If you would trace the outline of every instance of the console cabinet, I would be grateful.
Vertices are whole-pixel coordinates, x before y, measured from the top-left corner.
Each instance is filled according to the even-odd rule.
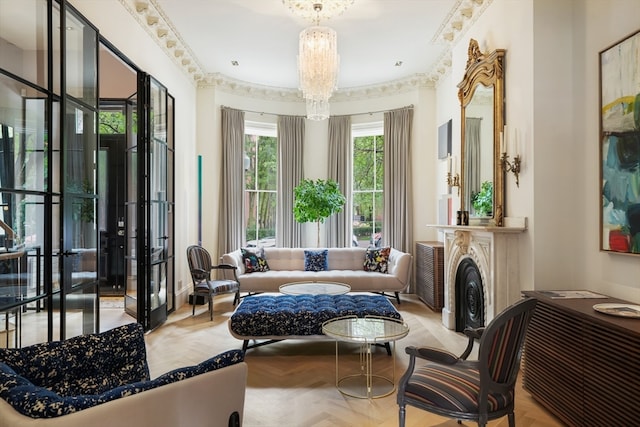
[[[597,312],[593,308],[593,304],[627,302],[612,298],[600,299],[552,299],[539,292],[524,292],[525,296],[538,298],[539,302],[527,333],[522,368],[523,386],[535,399],[569,426],[625,426],[638,425],[638,401],[640,386],[640,319],[617,317]]]
[[[444,248],[443,243],[435,241],[416,242],[416,293],[421,300],[433,310],[442,310],[444,303]]]

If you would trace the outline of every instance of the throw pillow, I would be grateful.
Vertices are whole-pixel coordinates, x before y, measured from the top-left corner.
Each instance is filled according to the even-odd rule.
[[[375,272],[388,273],[388,262],[390,251],[390,247],[385,247],[383,248],[368,248],[365,255],[364,268],[365,271],[371,271]]]
[[[328,249],[322,250],[304,250],[305,258],[305,271],[321,271],[328,270]]]
[[[266,259],[264,256],[264,252],[263,248],[241,248],[242,255],[246,273],[259,272],[265,272],[270,270]]]

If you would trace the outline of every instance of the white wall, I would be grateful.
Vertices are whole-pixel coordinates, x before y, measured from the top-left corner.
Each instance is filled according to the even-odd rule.
[[[495,0],[453,49],[451,79],[442,81],[437,90],[437,111],[452,112],[454,151],[459,154],[460,138],[459,102],[451,106],[456,84],[464,74],[469,38],[476,38],[484,52],[499,48],[506,48],[506,122],[511,129],[517,129],[524,143],[521,147],[523,160],[519,189],[511,173],[506,179],[506,216],[527,217],[529,229],[520,238],[520,280],[522,289],[589,289],[640,303],[640,261],[637,257],[599,252],[600,177],[599,166],[598,52],[639,29],[637,0]]]

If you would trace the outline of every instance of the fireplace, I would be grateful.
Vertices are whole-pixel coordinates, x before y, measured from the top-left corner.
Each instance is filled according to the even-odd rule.
[[[460,331],[466,326],[478,327],[485,326],[501,311],[521,298],[521,288],[519,280],[519,258],[518,253],[519,237],[526,229],[525,218],[512,220],[508,226],[502,227],[435,225],[444,235],[444,288],[444,306],[442,310],[442,321],[447,328]]]
[[[455,311],[456,313],[455,330],[459,332],[463,331],[466,327],[475,328],[485,326],[484,317],[484,294],[482,280],[480,271],[474,261],[470,258],[465,258],[459,263],[455,278]]]

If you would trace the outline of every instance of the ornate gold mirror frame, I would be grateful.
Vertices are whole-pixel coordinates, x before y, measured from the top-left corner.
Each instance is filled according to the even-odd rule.
[[[504,178],[500,158],[500,136],[504,126],[504,59],[506,51],[502,49],[495,50],[489,54],[482,53],[476,40],[470,39],[468,57],[464,78],[458,85],[458,94],[461,105],[461,176],[460,180],[461,194],[461,209],[470,211],[469,225],[503,226],[504,212]],[[493,201],[489,200],[485,209],[476,209],[472,201],[477,193],[482,193],[483,187],[491,187],[493,194]],[[475,118],[475,126],[471,120]],[[482,103],[488,104],[483,108]],[[479,202],[475,206],[482,206]]]

